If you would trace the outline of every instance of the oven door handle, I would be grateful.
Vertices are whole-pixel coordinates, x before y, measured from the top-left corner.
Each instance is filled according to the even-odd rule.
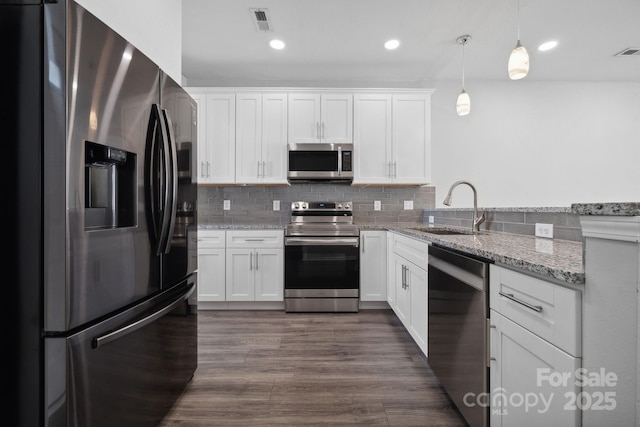
[[[359,247],[359,237],[285,237],[285,246],[348,246]]]

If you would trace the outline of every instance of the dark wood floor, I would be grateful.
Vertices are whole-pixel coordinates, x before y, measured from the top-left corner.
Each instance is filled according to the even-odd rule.
[[[423,356],[391,310],[364,310],[357,314],[300,314],[275,311],[199,311],[199,367],[183,395],[160,427],[285,425],[290,426],[327,425],[464,426]]]

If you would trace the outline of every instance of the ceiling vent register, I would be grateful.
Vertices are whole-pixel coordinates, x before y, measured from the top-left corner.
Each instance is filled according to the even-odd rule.
[[[250,9],[253,18],[257,28],[259,31],[268,32],[273,31],[273,27],[270,21],[269,12],[268,14],[268,9]]]
[[[616,56],[640,56],[640,48],[636,47],[637,48],[627,48],[620,52],[615,55]]]

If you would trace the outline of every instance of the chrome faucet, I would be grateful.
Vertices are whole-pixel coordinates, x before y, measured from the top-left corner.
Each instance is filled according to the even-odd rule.
[[[452,193],[454,188],[461,184],[465,184],[469,186],[473,190],[474,200],[474,215],[472,229],[474,231],[479,232],[479,227],[485,220],[485,215],[484,211],[479,217],[478,215],[477,202],[477,192],[474,186],[468,181],[461,180],[454,183],[450,188],[446,197],[443,202],[444,205],[449,206],[451,205],[452,197]]]

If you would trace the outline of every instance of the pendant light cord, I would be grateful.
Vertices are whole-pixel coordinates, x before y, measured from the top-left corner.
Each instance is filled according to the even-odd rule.
[[[520,39],[520,0],[517,0],[517,36],[518,42]]]
[[[466,41],[465,39],[462,43],[462,57],[463,61],[462,72],[462,88],[464,91],[465,87],[465,47]]]

